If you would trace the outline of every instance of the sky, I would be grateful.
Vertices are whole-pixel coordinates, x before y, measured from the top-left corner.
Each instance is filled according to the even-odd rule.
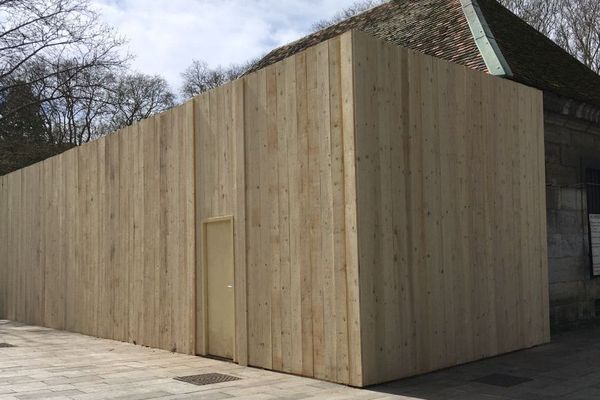
[[[234,63],[241,63],[308,34],[313,22],[333,15],[339,10],[351,5],[356,0],[256,0],[252,1],[234,0],[92,0],[105,23],[115,27],[128,41],[126,51],[135,56],[131,64],[134,70],[149,74],[160,74],[167,79],[173,90],[178,90],[181,84],[180,73],[195,59],[204,60],[212,67]]]

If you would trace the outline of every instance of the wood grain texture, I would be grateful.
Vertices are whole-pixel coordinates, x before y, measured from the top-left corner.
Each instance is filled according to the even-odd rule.
[[[543,343],[549,341],[547,292],[546,238],[543,193],[544,183],[543,152],[542,97],[539,91],[508,81],[489,76],[382,42],[356,31],[353,35],[359,268],[360,272],[360,310],[362,354],[362,385],[368,385],[422,373]]]
[[[355,234],[354,227],[348,229],[347,207],[353,200],[346,200],[346,181],[353,182],[354,176],[346,171],[347,163],[355,161],[346,155],[353,147],[345,140],[353,140],[352,105],[351,85],[345,85],[341,78],[351,70],[348,34],[321,44],[244,78],[245,88],[245,129],[246,229],[248,285],[248,363],[255,366],[289,372],[343,383],[360,384],[359,380],[351,377],[350,367],[359,351],[358,329],[355,318],[349,318],[348,293],[358,293],[358,281],[349,277],[357,275],[358,265],[347,259],[347,246],[356,242],[346,237]],[[359,377],[358,366],[351,372]],[[347,50],[342,51],[343,41]]]
[[[234,361],[246,366],[248,358],[248,351],[246,301],[246,247],[245,240],[246,230],[245,171],[243,167],[245,163],[245,89],[243,80],[238,80],[197,96],[194,100],[193,143],[195,150],[195,209],[196,217],[195,234],[191,231],[188,237],[194,237],[196,251],[195,278],[191,281],[196,285],[195,301],[195,354],[205,355],[209,353],[206,346],[205,328],[206,324],[205,269],[202,264],[205,242],[203,237],[202,222],[212,218],[233,216],[234,230],[235,313],[236,329]]]
[[[193,108],[189,103],[111,135],[2,177],[1,235],[8,240],[1,245],[1,316],[14,320],[186,353],[192,353],[194,341],[192,330],[193,304],[190,300],[193,288],[185,278],[191,275],[195,264],[194,245],[192,116]]]
[[[544,193],[543,117],[540,92],[375,40],[362,33],[348,32],[254,73],[203,94],[178,107],[80,147],[0,178],[0,317],[190,354],[207,355],[203,220],[233,216],[235,300],[235,362],[357,386],[361,386],[421,373],[541,343],[549,339]]]

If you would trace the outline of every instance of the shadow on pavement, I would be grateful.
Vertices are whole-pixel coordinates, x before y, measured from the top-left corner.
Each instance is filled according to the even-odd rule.
[[[426,400],[542,400],[550,399],[573,400],[583,400],[600,399],[600,325],[554,335],[551,343],[537,347],[467,364],[420,376],[368,387],[368,390]]]

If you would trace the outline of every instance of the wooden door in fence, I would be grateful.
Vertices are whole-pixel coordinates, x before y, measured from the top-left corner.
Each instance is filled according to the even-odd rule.
[[[209,355],[230,359],[234,359],[235,347],[235,339],[234,250],[232,218],[227,217],[208,220],[204,222],[205,251],[204,260],[205,264],[206,312],[206,348]]]

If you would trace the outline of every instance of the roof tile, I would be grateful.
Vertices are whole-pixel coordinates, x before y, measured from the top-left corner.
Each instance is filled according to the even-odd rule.
[[[363,31],[381,39],[434,56],[466,65],[478,70],[487,71],[484,61],[478,51],[463,13],[459,0],[393,0],[389,2],[284,46],[272,51],[251,68],[249,72],[257,70],[281,60],[326,40],[330,39],[352,29]]]
[[[473,69],[488,72],[485,63],[475,43],[459,0],[391,0],[389,2],[272,51],[253,66],[248,72],[255,71],[352,29],[363,31],[381,39],[433,56],[464,65]],[[478,0],[483,15],[513,73],[513,80],[572,99],[600,106],[600,77],[561,48],[494,0]]]

